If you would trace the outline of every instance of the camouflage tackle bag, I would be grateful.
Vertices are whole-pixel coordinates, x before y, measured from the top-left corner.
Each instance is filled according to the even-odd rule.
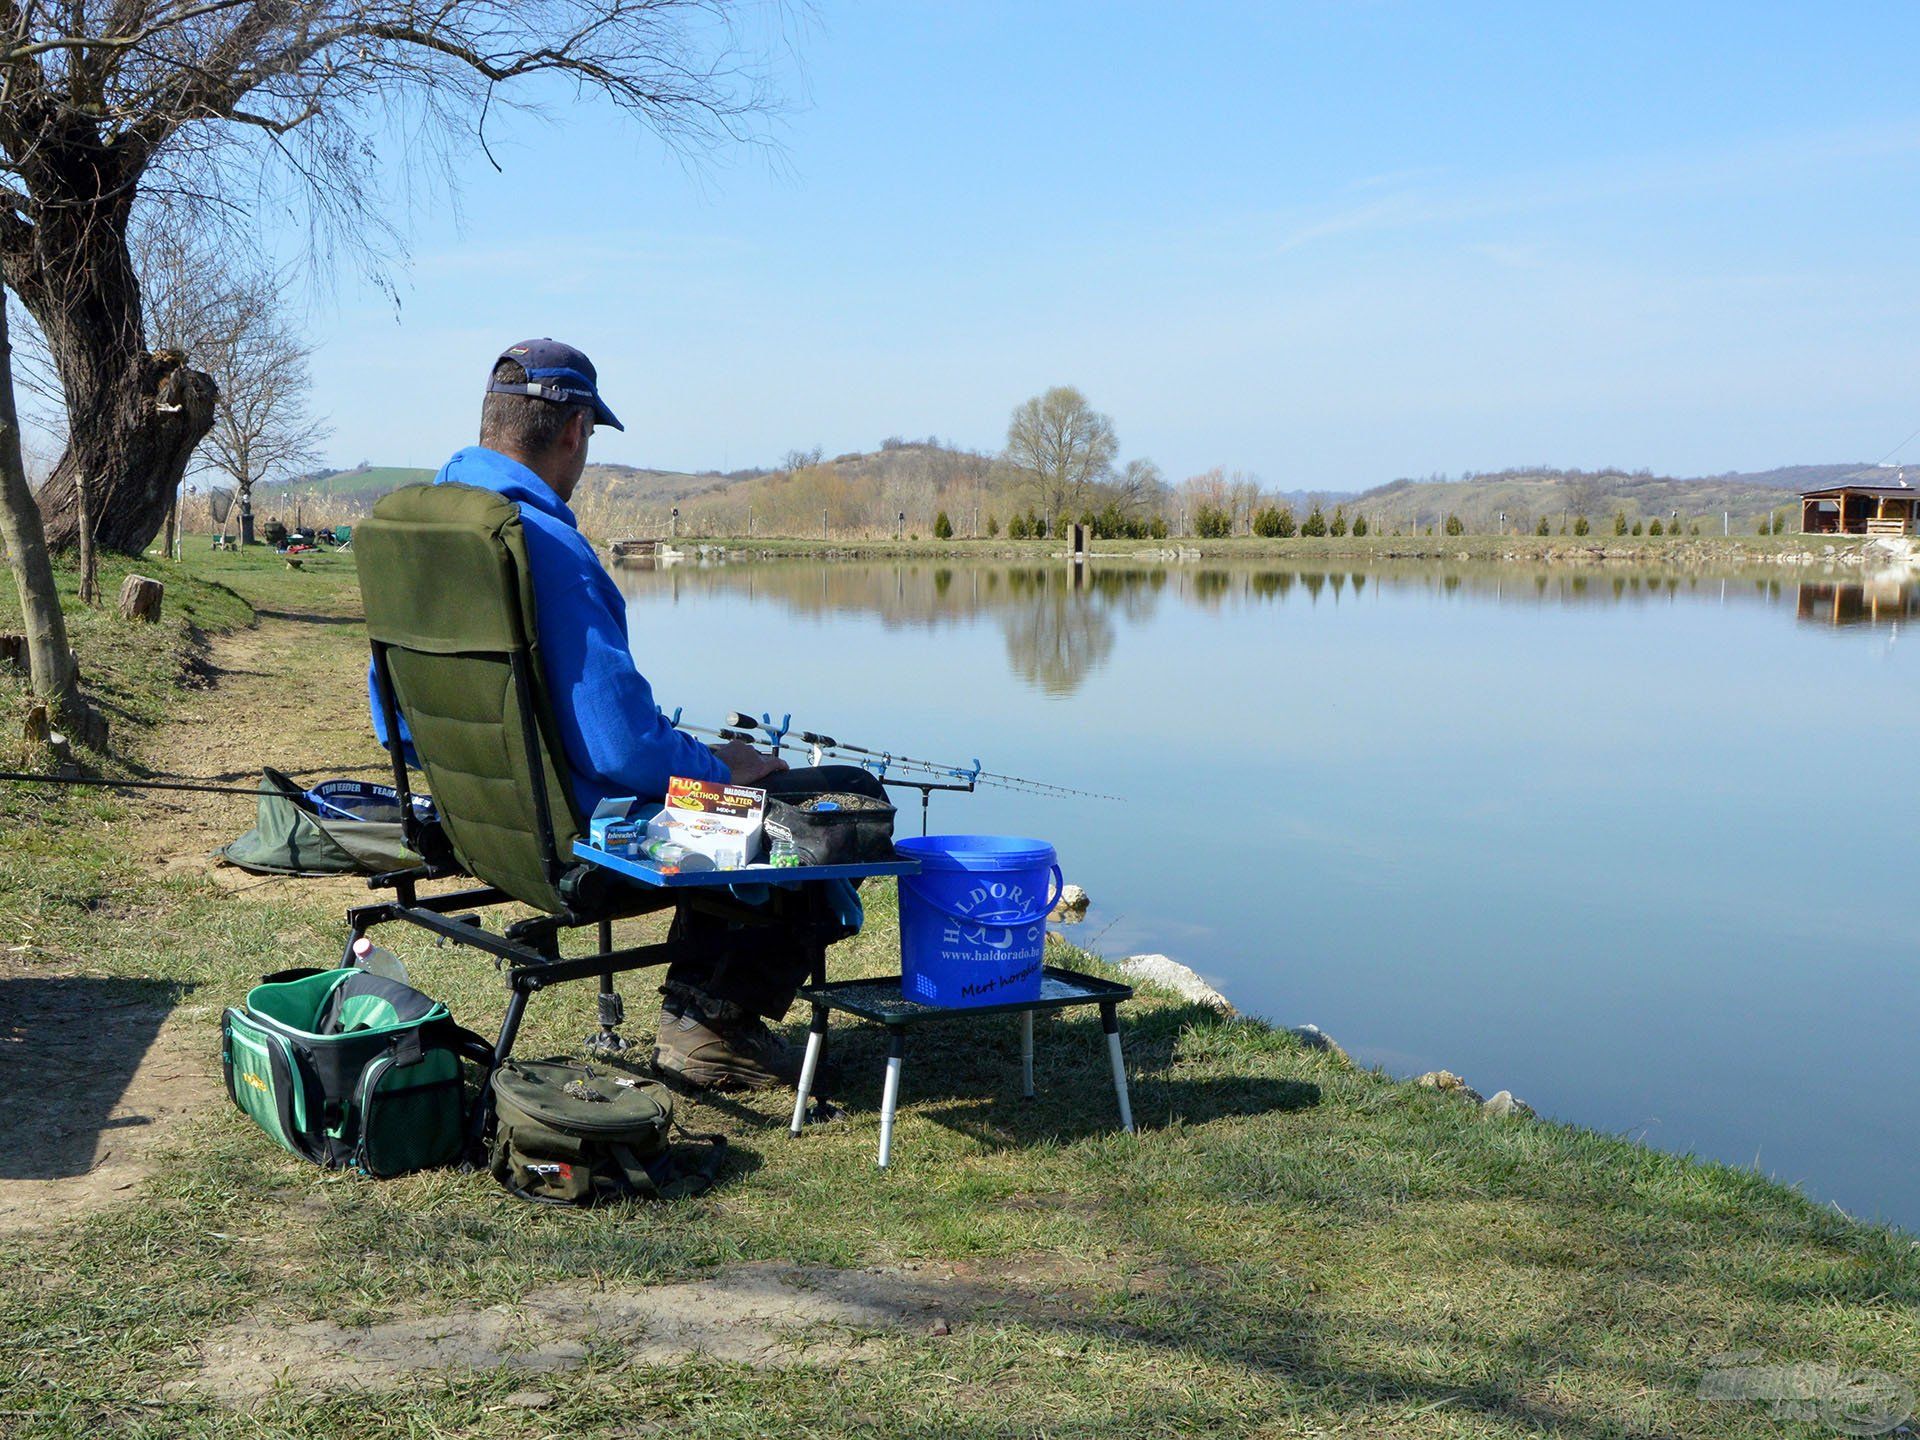
[[[586,1064],[557,1060],[506,1062],[491,1078],[496,1120],[490,1152],[490,1170],[502,1186],[521,1199],[550,1204],[590,1205],[607,1198],[670,1198],[701,1193],[711,1186],[725,1156],[723,1137],[690,1135],[674,1123],[672,1092],[658,1082]],[[687,1166],[676,1158],[668,1134],[675,1130],[689,1139],[709,1142],[712,1148],[701,1164]]]

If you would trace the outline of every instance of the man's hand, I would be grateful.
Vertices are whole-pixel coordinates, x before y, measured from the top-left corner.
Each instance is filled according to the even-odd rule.
[[[709,747],[712,751],[730,770],[733,784],[756,785],[765,778],[787,770],[789,766],[785,760],[776,755],[768,755],[741,741],[735,740]]]

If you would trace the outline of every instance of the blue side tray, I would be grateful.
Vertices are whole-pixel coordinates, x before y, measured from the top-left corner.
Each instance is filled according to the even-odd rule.
[[[643,884],[660,888],[717,888],[748,884],[790,885],[809,881],[917,874],[921,868],[918,862],[906,860],[816,866],[782,867],[760,864],[728,870],[712,870],[667,874],[645,858],[615,854],[578,840],[572,847],[576,858],[620,874]]]

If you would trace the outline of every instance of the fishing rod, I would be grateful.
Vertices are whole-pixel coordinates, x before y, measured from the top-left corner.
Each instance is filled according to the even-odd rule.
[[[45,784],[65,786],[205,793],[241,796],[258,800],[263,792],[257,787],[250,789],[214,784],[202,781],[142,781],[90,776],[62,776],[5,771],[0,771],[0,782]],[[308,794],[308,798],[316,805],[332,811],[337,818],[353,820],[359,816],[321,797]]]
[[[777,722],[769,714],[757,719],[743,710],[729,712],[726,725],[716,728],[696,725],[683,721],[678,708],[667,718],[673,726],[693,733],[765,746],[771,750],[802,754],[815,766],[828,756],[848,760],[868,770],[885,783],[971,792],[980,784],[1053,798],[1083,798],[1117,800],[1121,797],[983,769],[977,758],[968,766],[953,765],[840,741],[833,737],[792,727],[790,713]],[[934,779],[890,781],[888,776],[894,769]]]
[[[775,737],[790,733],[808,746],[863,758],[857,761],[884,778],[885,769],[901,765],[925,773],[942,774],[988,784],[1051,796],[1119,800],[1118,796],[985,770],[976,757],[971,767],[957,767],[889,751],[880,750],[837,740],[833,737],[791,728],[789,715],[775,727],[769,714],[756,721],[746,712],[732,711],[727,722],[735,726],[755,726]]]

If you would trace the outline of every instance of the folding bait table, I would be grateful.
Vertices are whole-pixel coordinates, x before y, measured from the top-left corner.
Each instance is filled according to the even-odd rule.
[[[830,1010],[838,1010],[886,1027],[889,1039],[883,1086],[877,1166],[884,1169],[889,1165],[907,1030],[917,1024],[1017,1013],[1020,1020],[1023,1098],[1034,1097],[1034,1014],[1082,1005],[1099,1005],[1122,1128],[1128,1133],[1135,1133],[1118,1024],[1117,1005],[1133,996],[1132,987],[1061,967],[1044,967],[1040,996],[1031,1000],[958,1008],[930,1006],[904,995],[900,977],[816,983],[798,991],[812,1005],[812,1017],[789,1135],[801,1135],[812,1085],[824,1046]]]
[[[929,1006],[905,996],[900,976],[830,982],[816,969],[812,982],[797,993],[812,1006],[812,1016],[789,1134],[800,1136],[826,1036],[829,1013],[835,1009],[886,1027],[890,1039],[883,1082],[877,1165],[889,1166],[907,1029],[918,1024],[1016,1013],[1020,1018],[1023,1096],[1034,1097],[1034,1014],[1084,1005],[1098,1005],[1105,1035],[1122,1128],[1130,1134],[1134,1129],[1116,1008],[1135,993],[1130,986],[1050,965],[1044,969],[1040,996],[1031,1000],[958,1008]],[[784,868],[763,864],[725,870],[666,872],[645,859],[607,851],[581,840],[572,846],[574,857],[646,885],[667,890],[712,890],[757,885],[788,887],[812,881],[902,876],[920,872],[919,862],[908,860]]]

